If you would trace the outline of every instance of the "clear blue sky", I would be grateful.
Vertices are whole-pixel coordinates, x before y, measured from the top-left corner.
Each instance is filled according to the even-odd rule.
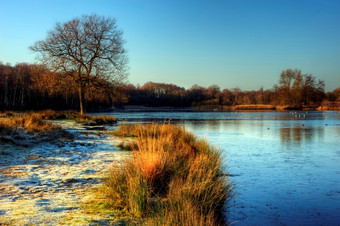
[[[219,85],[221,89],[238,87],[244,90],[257,90],[262,86],[266,89],[271,88],[278,81],[281,71],[288,68],[296,68],[325,81],[327,91],[340,87],[340,1],[322,0],[271,0],[265,1],[257,0],[199,0],[195,1],[183,0],[120,0],[95,0],[0,0],[0,62],[14,64],[23,62],[34,63],[34,55],[27,48],[35,42],[45,38],[48,30],[52,29],[57,22],[64,22],[81,15],[95,13],[102,16],[116,17],[118,25],[124,32],[129,60],[129,82],[142,85],[147,81],[172,83],[189,89],[194,83],[206,87],[213,84]]]

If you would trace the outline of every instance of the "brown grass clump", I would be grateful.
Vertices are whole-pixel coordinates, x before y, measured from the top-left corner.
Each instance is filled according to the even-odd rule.
[[[149,225],[221,225],[225,224],[223,217],[222,210],[231,196],[231,185],[224,171],[224,166],[221,159],[220,150],[210,146],[206,141],[197,138],[191,133],[186,132],[183,127],[166,124],[139,124],[135,125],[122,125],[116,133],[137,137],[132,159],[124,164],[121,169],[117,168],[112,169],[108,177],[105,181],[105,189],[108,203],[112,208],[125,211],[132,216],[139,218],[141,223]]]
[[[46,132],[56,130],[60,130],[61,128],[50,123],[45,122],[41,119],[39,115],[33,114],[25,114],[21,116],[12,117],[14,118],[0,120],[0,132],[7,132],[7,133],[16,131],[19,129],[23,129],[28,132],[42,132],[42,131]]]
[[[113,124],[117,122],[117,118],[113,116],[102,115],[100,116],[92,116],[92,119],[91,120],[95,121],[97,125],[108,124]]]
[[[18,145],[27,146],[31,145],[35,143],[62,138],[71,139],[73,136],[69,133],[61,129],[61,127],[52,124],[45,121],[41,119],[41,115],[34,113],[26,113],[22,115],[16,114],[15,116],[0,119],[0,141],[17,144]]]
[[[108,116],[104,115],[98,116],[93,116],[86,114],[81,115],[81,114],[75,111],[69,110],[71,111],[55,111],[49,109],[36,112],[29,112],[25,114],[33,115],[38,118],[45,120],[49,120],[68,119],[75,119],[77,123],[82,123],[90,125],[96,125],[113,124],[117,122],[117,118],[113,116]],[[4,115],[3,117],[15,116],[15,113],[7,112],[4,113],[0,114],[1,118],[3,114]]]
[[[119,129],[112,132],[113,135],[123,137],[137,137],[139,133],[142,129],[143,126],[148,126],[148,124],[120,124]]]
[[[78,114],[76,118],[76,122],[78,123],[82,123],[86,125],[97,125],[112,124],[117,123],[117,118],[113,116],[102,115],[100,116],[91,116],[87,114],[83,114],[83,115]]]
[[[75,111],[70,110],[68,111],[55,111],[48,109],[46,110],[39,111],[35,113],[33,113],[37,115],[42,118],[40,119],[50,120],[67,119],[75,119],[78,115],[79,113]]]

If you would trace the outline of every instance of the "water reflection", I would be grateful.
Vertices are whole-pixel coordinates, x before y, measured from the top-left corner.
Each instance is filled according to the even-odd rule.
[[[324,128],[318,127],[308,128],[298,127],[295,127],[291,128],[280,128],[279,131],[280,135],[280,139],[283,145],[286,146],[293,146],[291,145],[300,146],[301,144],[302,143],[306,143],[311,142],[316,140],[320,141],[323,140],[324,134]]]
[[[177,120],[238,120],[276,120],[287,121],[291,120],[295,121],[314,120],[339,120],[340,115],[336,112],[325,112],[313,111],[309,112],[301,111],[294,111],[288,112],[289,111],[285,112],[112,112],[113,115],[117,116],[118,119],[132,120],[136,121],[147,120],[162,120],[166,119]]]
[[[172,122],[183,125],[187,128],[193,131],[204,131],[207,133],[220,133],[220,136],[240,134],[244,135],[246,137],[256,137],[260,139],[270,138],[273,139],[278,139],[284,147],[298,147],[302,144],[307,144],[316,141],[323,141],[325,134],[326,125],[319,123],[313,124],[305,121],[305,124],[295,123],[290,123],[279,121],[257,120],[178,120]],[[340,127],[336,129],[340,132]]]
[[[232,178],[236,185],[235,191],[238,195],[233,202],[228,217],[232,223],[239,221],[234,225],[338,225],[340,221],[340,191],[339,187],[340,181],[340,139],[340,112],[258,112],[236,113],[232,112],[222,113],[173,113],[169,112],[163,113],[157,113],[121,113],[116,117],[123,118],[130,122],[162,121],[171,118],[173,123],[180,124],[197,135],[205,137],[210,143],[219,147],[223,150],[223,157],[228,163],[229,173],[236,176]]]

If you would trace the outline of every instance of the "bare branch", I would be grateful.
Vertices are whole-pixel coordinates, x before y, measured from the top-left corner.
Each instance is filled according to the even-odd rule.
[[[80,18],[76,18],[63,24],[57,23],[54,29],[49,31],[46,39],[37,42],[29,48],[38,54],[38,60],[53,71],[72,77],[81,89],[91,84],[95,85],[100,81],[118,82],[124,80],[127,75],[127,61],[126,52],[123,46],[125,42],[122,37],[123,33],[117,27],[115,19],[102,17],[95,15],[85,15]]]

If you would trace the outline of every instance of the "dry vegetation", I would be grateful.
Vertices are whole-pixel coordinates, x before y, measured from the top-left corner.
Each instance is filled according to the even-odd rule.
[[[117,118],[113,116],[102,115],[100,116],[91,116],[87,114],[85,114],[81,115],[81,114],[75,111],[61,111],[57,112],[52,110],[45,110],[35,113],[37,114],[43,119],[75,119],[77,123],[82,123],[90,125],[96,125],[113,124],[117,122]]]
[[[61,127],[54,125],[43,120],[40,114],[34,113],[27,113],[21,114],[10,112],[0,113],[0,141],[24,146],[28,146],[38,142],[53,140],[61,138],[72,138],[73,136],[67,132],[61,129]]]
[[[115,134],[132,137],[136,137],[133,152],[133,157],[121,167],[114,167],[105,181],[106,204],[117,212],[121,212],[142,224],[151,225],[222,225],[226,223],[223,217],[222,212],[231,196],[231,185],[225,172],[219,150],[211,146],[204,140],[196,138],[192,133],[186,132],[184,128],[168,124],[133,124],[129,125],[123,124]]]
[[[70,110],[68,111],[55,111],[48,109],[46,110],[34,112],[28,112],[22,115],[31,115],[37,118],[44,120],[48,120],[69,119],[73,119],[77,121],[78,123],[82,123],[94,125],[113,124],[117,122],[117,118],[113,116],[102,115],[100,116],[91,116],[87,114],[80,115],[79,112]],[[13,116],[19,116],[20,114],[13,112],[9,111],[4,112],[0,113],[0,118],[4,118],[13,119]]]
[[[61,128],[50,123],[44,122],[38,114],[29,113],[21,115],[13,113],[4,113],[0,115],[4,118],[0,120],[0,133],[12,133],[21,129],[25,130],[27,132],[37,133],[42,132],[47,132],[56,130],[60,130]]]
[[[321,106],[323,110],[339,110],[340,92],[340,87],[330,92],[325,92],[324,83],[313,76],[308,74],[302,74],[300,70],[287,69],[281,73],[277,84],[274,85],[272,89],[265,90],[261,88],[257,90],[249,91],[241,90],[237,88],[228,89],[217,85],[212,85],[208,87],[203,87],[195,85],[188,89],[172,84],[149,82],[137,87],[131,84],[123,84],[119,85],[110,83],[104,79],[96,79],[90,76],[97,83],[103,85],[89,86],[84,90],[88,109],[109,108],[113,105],[126,107],[130,105],[140,106],[161,107],[194,107],[204,111],[206,107],[213,106],[214,110],[220,107],[229,111],[231,107],[239,105],[254,105],[268,104],[276,106],[284,106],[296,108],[305,108]],[[0,109],[41,109],[45,108],[62,109],[73,109],[79,106],[78,87],[75,81],[70,77],[65,74],[56,73],[41,65],[31,65],[23,63],[14,66],[4,65],[0,63]]]
[[[95,125],[112,124],[117,122],[117,118],[113,116],[92,116],[85,114],[81,115],[75,111],[61,111],[57,112],[52,110],[43,110],[45,111],[21,113],[9,112],[11,111],[4,112],[0,112],[0,141],[7,142],[25,146],[29,146],[30,144],[62,137],[67,138],[72,138],[72,135],[61,129],[60,127],[46,121],[46,120],[69,119],[76,120],[76,122],[88,125]]]
[[[57,112],[49,109],[41,111],[35,113],[41,117],[41,119],[51,120],[62,119],[73,119],[77,117],[79,113],[75,111],[61,111]]]
[[[81,123],[83,123],[87,125],[100,125],[109,124],[113,124],[117,122],[117,118],[113,116],[108,116],[104,115],[98,116],[91,116],[86,114],[80,115],[79,113],[76,117],[76,122]]]

